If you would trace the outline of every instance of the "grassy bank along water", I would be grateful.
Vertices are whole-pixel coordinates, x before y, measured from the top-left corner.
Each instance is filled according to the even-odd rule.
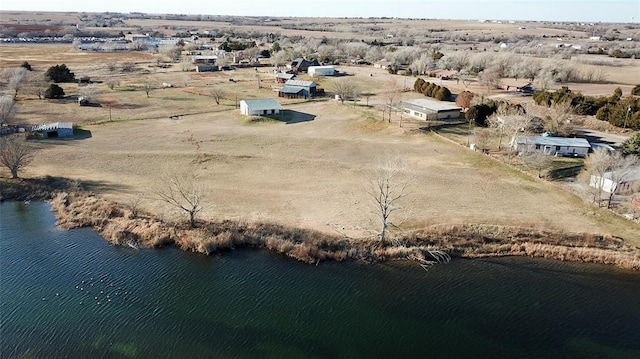
[[[198,252],[209,255],[240,247],[263,248],[308,263],[316,263],[327,260],[343,261],[349,259],[371,262],[390,260],[414,260],[422,263],[435,260],[431,253],[439,249],[454,257],[470,258],[508,256],[526,256],[578,262],[608,264],[627,269],[640,270],[640,250],[613,236],[588,233],[576,233],[511,226],[480,224],[442,224],[429,226],[409,233],[391,243],[382,244],[374,238],[354,239],[313,230],[268,223],[224,220],[218,221],[201,221],[197,228],[189,228],[186,223],[169,223],[150,213],[135,214],[126,206],[107,200],[73,181],[59,178],[46,178],[19,182],[3,183],[2,199],[46,199],[50,201],[60,227],[69,228],[92,227],[106,240],[114,245],[127,245],[153,248],[174,245],[186,251]]]

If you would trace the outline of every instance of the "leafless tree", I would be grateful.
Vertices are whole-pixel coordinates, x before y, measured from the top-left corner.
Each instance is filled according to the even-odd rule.
[[[10,95],[2,95],[0,98],[0,124],[4,124],[10,121],[14,113],[15,101],[14,97]]]
[[[12,69],[13,74],[9,81],[9,85],[8,87],[13,93],[14,98],[17,98],[19,91],[23,86],[25,77],[28,70],[22,67]]]
[[[589,183],[591,189],[592,201],[600,206],[604,189],[604,183],[605,173],[610,170],[611,162],[609,153],[606,149],[598,148],[588,156],[584,162],[584,170],[582,174],[585,182]]]
[[[150,80],[146,80],[143,84],[143,89],[145,92],[148,99],[150,97],[150,93],[156,88]]]
[[[0,164],[5,167],[11,172],[12,178],[16,179],[19,178],[18,171],[26,167],[32,162],[36,150],[26,142],[24,136],[18,135],[10,135],[8,136],[4,136],[0,138]]]
[[[119,86],[119,81],[115,79],[108,79],[107,81],[106,79],[106,84],[109,89],[112,90],[117,86]]]
[[[485,128],[484,128],[477,130],[475,133],[475,139],[477,148],[479,148],[483,153],[488,151],[489,149],[489,142],[491,137],[490,130]]]
[[[538,171],[537,172],[538,178],[542,178],[542,172],[550,167],[553,161],[553,157],[547,154],[542,151],[535,151],[535,150],[526,153],[523,157],[523,160],[526,165]]]
[[[334,82],[333,87],[334,93],[339,96],[339,98],[342,104],[346,100],[354,98],[358,96],[360,92],[359,87],[352,79],[346,78]]]
[[[515,141],[516,137],[526,135],[526,132],[531,122],[531,118],[526,115],[506,115],[502,116],[497,116],[490,119],[490,123],[494,128],[498,130],[500,135],[499,146],[501,146],[501,140],[502,134],[506,135],[511,142]],[[510,160],[513,152],[513,145],[509,151],[509,158]]]
[[[38,99],[42,99],[46,90],[49,85],[49,82],[42,73],[35,72],[31,72],[27,78],[28,85],[31,93],[37,95]]]
[[[108,62],[106,65],[107,70],[112,73],[116,71],[117,67],[117,64],[114,62]]]
[[[179,211],[189,215],[189,223],[191,228],[196,228],[196,217],[203,209],[205,193],[204,187],[201,180],[197,177],[194,170],[186,169],[181,170],[167,171],[160,179],[160,183],[151,189],[156,198],[168,204]]]
[[[491,93],[491,90],[497,88],[500,84],[501,77],[498,69],[494,68],[490,68],[483,71],[479,76],[479,80],[481,84],[487,86],[488,92]]]
[[[125,72],[131,72],[135,66],[136,65],[132,62],[125,62],[121,64],[122,71]]]
[[[388,122],[391,123],[391,118],[393,106],[397,103],[401,95],[401,90],[398,86],[394,79],[392,79],[384,84],[385,89],[382,95],[383,100],[384,98],[384,103],[385,107],[389,112]]]
[[[553,103],[550,108],[538,107],[533,111],[538,113],[542,119],[542,123],[544,130],[556,133],[559,136],[565,137],[573,135],[575,132],[574,120],[575,121],[574,109],[568,101],[563,102]]]
[[[610,167],[609,178],[612,184],[607,201],[607,208],[611,208],[612,201],[615,193],[619,191],[621,185],[640,164],[640,161],[638,157],[634,155],[623,156],[620,152],[610,153]]]
[[[91,102],[93,100],[100,94],[100,90],[96,85],[90,84],[91,85],[84,86],[79,89],[79,92],[80,96],[84,97],[87,101]]]
[[[396,153],[395,155],[388,154],[377,159],[376,167],[370,178],[370,183],[371,187],[368,193],[375,200],[375,208],[373,212],[378,219],[380,228],[377,234],[380,239],[381,244],[387,244],[388,240],[389,229],[395,227],[390,217],[395,212],[403,209],[400,203],[403,198],[407,196],[407,190],[409,183],[409,179],[407,175],[407,164],[405,158]]]
[[[221,104],[220,103],[220,100],[224,98],[225,94],[225,92],[223,88],[219,87],[214,87],[210,89],[210,93],[211,95],[214,99],[217,105]]]

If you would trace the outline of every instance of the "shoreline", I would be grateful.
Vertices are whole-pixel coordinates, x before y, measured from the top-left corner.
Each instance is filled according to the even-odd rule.
[[[209,255],[242,247],[266,249],[306,263],[314,264],[327,260],[357,260],[371,263],[392,260],[404,260],[415,261],[423,265],[435,263],[448,257],[474,258],[516,256],[527,256],[575,262],[605,264],[632,270],[640,270],[640,249],[627,244],[621,239],[613,236],[587,233],[572,233],[520,227],[480,224],[439,224],[409,232],[398,239],[397,244],[381,243],[375,239],[352,239],[308,229],[289,227],[275,223],[246,222],[226,220],[214,221],[199,221],[198,227],[191,229],[183,223],[170,223],[163,221],[148,213],[136,215],[122,205],[105,199],[94,193],[84,190],[79,183],[62,178],[45,177],[14,182],[3,181],[2,200],[44,200],[49,202],[57,219],[57,225],[67,229],[91,227],[107,241],[113,245],[126,245],[156,248],[173,245],[183,250]],[[443,257],[438,257],[438,250],[447,254]]]

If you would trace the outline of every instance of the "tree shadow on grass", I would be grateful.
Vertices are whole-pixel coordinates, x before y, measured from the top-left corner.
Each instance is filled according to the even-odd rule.
[[[54,192],[64,191],[66,192],[82,190],[98,192],[115,191],[122,192],[127,191],[129,187],[117,183],[102,181],[81,181],[63,177],[48,176],[43,177],[16,179],[0,178],[0,200],[15,200],[38,199],[49,199]]]

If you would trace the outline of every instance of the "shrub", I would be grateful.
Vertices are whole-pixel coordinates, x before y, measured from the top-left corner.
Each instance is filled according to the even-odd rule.
[[[19,66],[26,69],[29,71],[32,71],[32,67],[31,66],[27,61],[25,61]]]
[[[640,83],[639,85],[635,85],[631,92],[631,94],[636,96],[640,96]]]
[[[75,74],[69,70],[65,64],[61,65],[56,65],[49,68],[45,74],[45,77],[56,83],[67,82],[71,82],[75,80]]]
[[[50,85],[46,90],[43,96],[47,99],[57,99],[62,97],[65,95],[64,91],[61,87],[56,84],[50,84]]]

